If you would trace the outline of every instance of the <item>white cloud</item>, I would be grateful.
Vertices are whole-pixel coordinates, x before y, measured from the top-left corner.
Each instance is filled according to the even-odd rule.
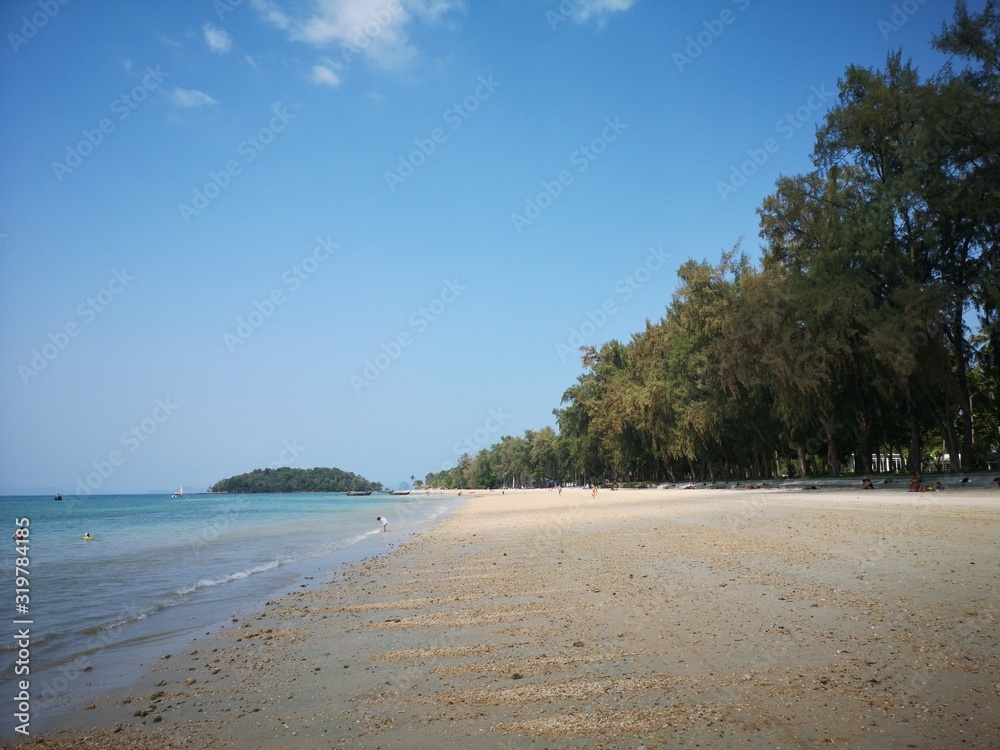
[[[602,24],[611,13],[628,11],[639,0],[575,0],[574,7],[570,15],[574,21],[581,24],[593,18],[597,18]]]
[[[340,79],[331,61],[325,59],[313,67],[311,72],[313,81],[318,84],[336,87],[340,85]]]
[[[212,52],[223,55],[229,52],[232,46],[232,38],[230,34],[224,30],[216,27],[210,23],[206,23],[202,28],[203,33],[205,40]]]
[[[172,92],[168,95],[172,103],[179,107],[186,108],[195,108],[208,105],[214,105],[219,103],[215,99],[200,91],[175,87]]]
[[[430,22],[435,22],[453,11],[465,11],[465,5],[464,0],[407,0],[406,4],[413,12],[424,20]]]
[[[464,0],[309,0],[304,10],[293,16],[286,13],[278,6],[277,0],[253,0],[253,4],[272,25],[287,31],[291,39],[304,42],[320,48],[339,47],[349,59],[355,55],[362,55],[381,67],[389,69],[404,69],[418,54],[409,37],[408,30],[415,16],[426,23],[438,22],[450,13],[464,11]]]
[[[259,11],[266,20],[278,28],[283,29],[287,29],[291,24],[288,18],[283,12],[279,10],[271,0],[251,0],[252,5]]]

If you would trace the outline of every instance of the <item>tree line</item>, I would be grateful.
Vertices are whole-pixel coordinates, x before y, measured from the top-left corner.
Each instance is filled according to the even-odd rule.
[[[220,481],[211,486],[208,491],[215,493],[246,494],[281,493],[375,491],[382,490],[382,484],[370,481],[361,476],[335,468],[325,468],[301,469],[283,467],[274,469],[256,469],[251,472],[234,476]]]
[[[997,465],[1000,433],[997,244],[1000,233],[1000,11],[997,0],[988,0],[982,13],[971,13],[961,1],[932,44],[950,58],[943,68],[924,80],[899,50],[889,55],[883,68],[849,67],[838,84],[838,97],[817,130],[810,173],[782,177],[759,208],[761,259],[753,264],[737,243],[717,264],[689,260],[678,271],[679,282],[662,318],[624,341],[582,348],[583,371],[554,412],[559,426],[507,437],[445,471],[427,475],[427,485],[485,487],[592,481],[677,481],[693,477],[719,479],[870,472],[884,455],[901,457],[903,471],[965,471]]]

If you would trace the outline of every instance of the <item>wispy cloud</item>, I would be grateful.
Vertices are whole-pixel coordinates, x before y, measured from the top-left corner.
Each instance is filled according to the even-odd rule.
[[[183,108],[195,108],[205,106],[218,104],[217,100],[201,91],[176,87],[168,95],[171,102],[177,106]]]
[[[323,85],[334,87],[338,87],[341,83],[340,78],[335,69],[335,65],[328,59],[325,58],[313,66],[311,73],[313,82]]]
[[[251,0],[251,4],[259,11],[266,21],[281,29],[288,29],[291,23],[287,16],[270,0]]]
[[[229,52],[232,47],[232,38],[230,34],[224,30],[216,27],[210,23],[206,23],[202,28],[204,38],[212,52],[223,55]]]
[[[593,18],[597,19],[599,24],[603,24],[612,13],[628,11],[639,0],[576,0],[570,15],[575,22],[582,24]]]
[[[287,32],[290,38],[321,48],[339,47],[354,54],[363,55],[377,65],[387,69],[404,69],[417,57],[418,52],[410,37],[409,31],[415,18],[425,23],[438,23],[453,13],[465,10],[464,0],[312,0],[286,12],[278,0],[252,0],[254,7],[274,26]]]

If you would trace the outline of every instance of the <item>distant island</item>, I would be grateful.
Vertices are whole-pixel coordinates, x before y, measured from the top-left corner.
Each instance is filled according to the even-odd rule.
[[[209,488],[209,492],[216,493],[244,494],[321,492],[365,492],[383,490],[382,483],[372,482],[361,476],[335,468],[296,469],[287,467],[275,469],[259,469],[219,481]]]

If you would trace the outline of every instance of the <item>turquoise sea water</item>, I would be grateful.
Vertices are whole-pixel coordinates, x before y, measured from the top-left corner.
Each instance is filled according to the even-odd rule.
[[[0,497],[7,552],[0,582],[0,613],[7,612],[10,636],[0,640],[0,696],[12,706],[19,679],[30,678],[34,724],[85,692],[122,686],[141,673],[141,665],[227,619],[230,614],[258,607],[268,598],[296,586],[323,582],[338,565],[385,551],[448,512],[457,503],[453,497],[430,495],[349,497],[338,492],[282,495],[94,496],[54,501],[52,497]],[[17,549],[12,537],[18,518],[28,520],[28,612],[17,612]],[[30,629],[30,674],[24,675],[17,630]],[[375,518],[387,516],[390,530],[383,535]],[[13,620],[31,620],[30,625],[14,625]],[[93,541],[81,539],[89,531]]]

